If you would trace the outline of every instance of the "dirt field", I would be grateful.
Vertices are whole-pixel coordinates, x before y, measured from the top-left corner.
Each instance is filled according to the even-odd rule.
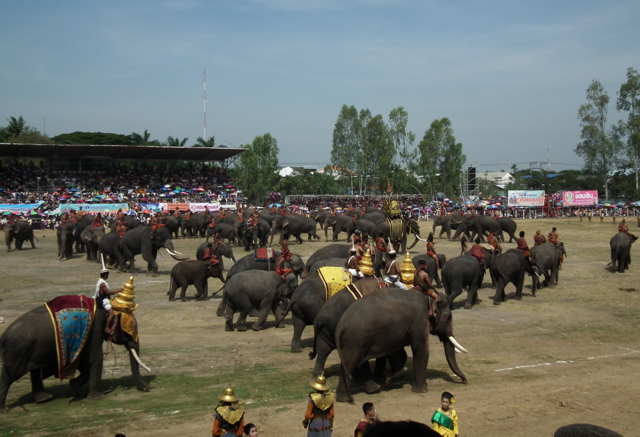
[[[461,436],[551,436],[558,427],[572,423],[590,423],[606,426],[626,436],[640,436],[637,425],[640,414],[640,381],[636,378],[640,367],[640,285],[635,244],[631,271],[620,275],[605,269],[609,256],[609,239],[618,229],[610,220],[579,223],[577,219],[518,220],[518,230],[525,230],[531,246],[536,228],[547,234],[555,225],[568,252],[556,289],[541,289],[535,298],[530,295],[531,279],[527,277],[522,301],[514,300],[514,286],[507,287],[508,301],[497,307],[492,304],[493,291],[487,278],[479,293],[482,303],[467,311],[459,307],[467,293],[458,298],[453,320],[456,338],[470,352],[457,358],[470,383],[464,386],[451,377],[441,345],[432,336],[427,377],[430,391],[422,395],[411,392],[412,362],[410,357],[405,378],[375,395],[365,395],[360,384],[355,386],[355,404],[337,404],[333,436],[350,436],[362,415],[361,404],[373,401],[382,420],[412,420],[428,423],[444,389],[455,394]],[[110,435],[122,431],[128,436],[210,435],[213,410],[224,387],[231,382],[247,409],[244,420],[258,424],[261,436],[306,436],[302,423],[313,362],[308,359],[313,329],[305,329],[302,354],[289,353],[292,330],[289,316],[285,329],[276,329],[271,315],[263,332],[224,332],[224,320],[215,316],[218,297],[205,302],[167,302],[169,271],[176,262],[163,252],[158,278],[141,273],[134,278],[138,307],[135,313],[140,328],[141,358],[153,371],[145,376],[152,390],[143,394],[134,388],[124,347],[105,357],[103,389],[114,388],[103,401],[95,402],[74,398],[68,384],[50,378],[44,384],[57,397],[47,404],[34,404],[30,395],[30,383],[27,376],[11,387],[6,404],[13,410],[0,417],[0,435]],[[0,254],[0,317],[5,317],[0,333],[22,313],[60,294],[93,293],[100,267],[86,261],[82,253],[65,262],[57,262],[54,232],[36,231],[38,249]],[[337,388],[339,361],[335,351],[329,358],[326,373],[331,389]],[[459,243],[436,239],[436,249],[450,258],[459,255]],[[175,240],[176,250],[193,257],[201,239]],[[325,243],[290,244],[290,249],[306,258]],[[120,287],[130,275],[112,273],[109,282],[112,288]],[[419,243],[410,254],[424,253],[424,243]],[[219,288],[219,280],[209,280],[210,291]],[[424,238],[432,223],[421,221]],[[235,249],[236,257],[246,255],[241,249]],[[640,233],[633,221],[631,231]],[[192,298],[196,289],[187,290]],[[505,242],[504,248],[516,247]]]

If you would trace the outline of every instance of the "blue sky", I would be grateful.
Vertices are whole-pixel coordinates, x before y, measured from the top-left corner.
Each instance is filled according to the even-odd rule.
[[[323,167],[329,160],[334,125],[343,103],[387,117],[392,108],[404,106],[409,115],[409,126],[419,141],[433,120],[448,117],[469,161],[481,162],[480,170],[507,170],[508,162],[528,169],[530,161],[546,161],[548,147],[552,163],[551,169],[580,168],[583,162],[573,151],[581,135],[577,111],[593,78],[601,81],[611,96],[609,124],[627,116],[615,111],[615,98],[630,66],[640,70],[640,1],[477,1],[297,0],[63,1],[3,1],[0,44],[0,126],[8,117],[21,115],[36,128],[51,136],[76,131],[96,131],[126,134],[148,130],[152,139],[163,141],[169,136],[188,138],[191,145],[203,132],[202,70],[207,69],[207,136],[215,135],[217,145],[240,146],[269,131],[278,141],[281,164]]]

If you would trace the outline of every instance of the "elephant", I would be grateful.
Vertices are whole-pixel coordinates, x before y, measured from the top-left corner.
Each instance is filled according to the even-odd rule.
[[[233,252],[229,244],[225,243],[220,243],[215,249],[214,254],[223,266],[223,257],[225,257],[232,260],[235,265],[236,260]],[[196,255],[196,260],[202,260],[208,243],[203,243],[197,248]]]
[[[501,302],[506,300],[504,289],[508,283],[513,283],[516,288],[516,292],[515,296],[516,300],[521,300],[524,281],[525,272],[531,274],[536,274],[531,267],[520,250],[516,249],[510,249],[495,258],[491,265],[490,269],[492,276],[496,278],[497,285],[495,294],[493,298],[495,305],[500,305]]]
[[[327,217],[331,216],[331,212],[329,211],[321,211],[314,213],[310,216],[316,221],[316,223],[320,225],[320,229],[325,231],[325,241],[328,241],[328,229],[326,225],[326,221]]]
[[[227,274],[226,279],[227,281],[237,274],[244,271],[251,270],[275,271],[275,263],[281,252],[274,252],[274,258],[271,262],[263,261],[256,261],[255,255],[251,254],[239,259],[231,268]],[[290,268],[297,277],[302,280],[307,278],[308,271],[300,255],[292,254],[291,259],[285,263],[285,268]],[[225,307],[224,298],[225,291],[223,291],[223,298],[217,310],[217,316],[224,316]]]
[[[189,258],[181,258],[175,253],[171,237],[171,232],[165,227],[160,227],[152,232],[152,226],[140,226],[126,232],[121,239],[121,247],[126,261],[130,262],[130,270],[135,273],[135,255],[142,254],[143,259],[147,262],[147,273],[153,276],[157,276],[158,265],[155,260],[159,249],[164,247],[170,255],[175,259],[179,261],[187,260]]]
[[[73,252],[73,244],[75,240],[75,228],[72,224],[68,223],[60,224],[56,230],[57,241],[58,247],[58,256],[59,260],[63,261],[68,259],[72,256]]]
[[[343,257],[346,259],[348,256],[351,245],[342,243],[334,243],[317,250],[311,255],[307,261],[306,266],[308,271],[316,262],[324,259],[331,258],[339,258]]]
[[[440,289],[443,285],[441,280],[441,276],[437,269],[436,261],[430,256],[425,254],[423,255],[418,255],[413,257],[412,260],[414,267],[418,269],[418,262],[423,259],[427,261],[427,268],[426,270],[432,283],[435,279],[436,287]],[[446,255],[444,254],[437,254],[441,270],[443,269],[447,262]]]
[[[348,289],[344,288],[336,293],[334,296],[321,307],[313,323],[314,327],[314,336],[313,349],[309,354],[310,359],[316,358],[316,363],[313,372],[312,379],[314,379],[322,373],[327,359],[332,350],[336,349],[335,342],[335,334],[338,323],[340,319],[348,307],[356,301],[355,297]],[[371,277],[367,277],[357,281],[353,284],[363,296],[380,289],[382,285],[377,278]]]
[[[172,238],[176,239],[179,238],[180,234],[180,219],[172,215],[168,215],[163,221],[163,223],[169,230],[171,232]]]
[[[537,246],[531,248],[533,262],[544,275],[545,279],[543,285],[553,288],[558,283],[560,262],[560,257],[567,254],[566,253],[563,243],[559,242],[557,247],[554,243],[547,243]],[[532,275],[532,294],[534,297],[539,285],[539,280],[538,275]]]
[[[85,241],[85,244],[87,248],[87,261],[100,262],[99,252],[99,244],[100,240],[104,237],[105,233],[105,226],[87,226],[82,232],[81,238]]]
[[[52,395],[45,391],[42,379],[58,374],[58,356],[53,323],[47,307],[41,305],[22,315],[7,328],[0,338],[0,358],[2,362],[2,368],[0,376],[0,412],[7,411],[6,398],[11,384],[29,372],[31,377],[32,393],[36,402],[41,403],[52,399]],[[107,317],[106,311],[98,309],[95,314],[92,326],[83,349],[77,359],[80,375],[70,381],[71,386],[77,394],[85,383],[90,382],[89,399],[101,399],[104,395],[100,392],[103,363],[102,343],[106,338],[105,329]],[[141,376],[139,369],[139,359],[140,343],[122,330],[118,313],[111,341],[116,344],[124,345],[129,352],[131,370],[139,390],[148,392],[149,388]]]
[[[633,242],[630,236],[623,232],[619,232],[610,239],[610,243],[611,263],[613,270],[623,274],[626,269],[628,269],[631,262],[630,251],[632,242]]]
[[[484,242],[485,240],[485,233],[494,233],[498,235],[501,229],[498,220],[490,216],[477,215],[473,215],[464,219],[458,226],[452,239],[455,240],[459,237],[461,233],[466,232],[469,237],[469,241],[475,240],[476,236]]]
[[[447,239],[451,240],[451,231],[456,230],[458,226],[465,218],[470,217],[470,215],[447,215],[445,216],[436,216],[433,221],[432,230],[435,236],[436,227],[440,226],[441,228],[439,238],[442,238],[442,236],[446,231]]]
[[[339,215],[331,216],[326,218],[325,223],[327,227],[331,227],[333,230],[333,236],[332,238],[334,242],[338,242],[338,236],[341,232],[345,232],[347,236],[346,240],[349,241],[349,236],[354,232],[356,228],[356,224],[351,216]]]
[[[312,274],[318,271],[320,268],[329,266],[334,267],[344,267],[347,260],[347,258],[341,258],[338,257],[334,258],[329,258],[316,262],[309,270],[309,274]]]
[[[368,211],[360,218],[368,220],[374,223],[377,223],[381,221],[386,220],[386,216],[383,210],[377,210],[375,211]]]
[[[429,357],[429,333],[437,335],[444,346],[445,355],[452,371],[466,384],[467,378],[458,366],[455,354],[455,348],[467,352],[453,337],[453,329],[452,314],[446,297],[441,294],[435,308],[433,317],[426,317],[431,304],[431,297],[413,290],[403,290],[392,287],[379,290],[356,301],[345,311],[338,324],[335,336],[336,348],[341,358],[341,375],[335,399],[340,402],[354,402],[350,392],[351,376],[356,368],[373,358],[391,357],[392,369],[397,372],[386,379],[386,383],[402,374],[406,360],[405,346],[411,346],[413,355],[414,375],[413,391],[420,393],[427,391],[426,373]],[[380,388],[375,383],[367,382],[365,388],[367,392],[375,392]]]
[[[503,232],[505,232],[509,235],[510,239],[509,238],[508,244],[515,240],[517,243],[517,238],[515,234],[517,230],[517,223],[513,219],[504,217],[499,217],[497,220],[500,226],[500,231],[495,235],[499,241],[505,242]]]
[[[11,224],[9,223],[4,226],[5,238],[7,248],[7,252],[11,252],[11,244],[15,239],[15,250],[22,250],[23,241],[30,241],[32,248],[35,249],[33,229],[32,228],[28,221],[23,220],[19,220],[15,223]]]
[[[196,300],[204,300],[208,298],[208,278],[211,277],[217,278],[225,284],[225,280],[222,273],[223,267],[220,263],[213,265],[208,261],[194,260],[180,261],[172,268],[171,273],[169,294],[169,301],[175,301],[175,295],[177,288],[181,288],[180,298],[183,303],[187,301],[185,294],[189,285],[194,285],[197,291],[196,296]]]
[[[420,237],[420,228],[418,222],[414,219],[407,220],[403,219],[403,226],[401,234],[395,235],[390,235],[390,228],[389,221],[385,220],[376,223],[376,227],[374,232],[373,239],[378,238],[381,233],[385,240],[389,239],[393,240],[396,239],[401,243],[400,252],[404,253],[414,247]],[[407,242],[408,234],[415,234],[415,239],[411,246],[407,248]]]
[[[624,437],[620,434],[607,428],[589,424],[572,424],[570,425],[566,425],[561,427],[556,430],[553,437]]]
[[[74,236],[75,248],[76,252],[80,253],[85,252],[86,248],[85,241],[81,238],[81,234],[86,228],[91,226],[94,220],[94,216],[87,214],[75,222],[73,222],[74,232]]]
[[[244,227],[241,236],[244,246],[244,250],[248,252],[252,248],[254,250],[260,247],[266,247],[270,229],[270,225],[266,221],[259,219],[257,226],[248,226]]]
[[[493,288],[497,286],[497,282],[492,270],[491,271],[491,267],[495,259],[501,255],[493,249],[490,250],[486,248],[488,247],[484,247],[484,264],[482,272],[482,281],[483,281],[487,269],[489,272]],[[464,256],[471,256],[471,250],[464,253]],[[480,288],[483,286],[481,281]]]
[[[481,286],[484,272],[478,261],[475,257],[466,256],[452,258],[442,269],[443,284],[449,305],[450,310],[453,310],[453,303],[456,297],[462,293],[464,287],[468,287],[467,299],[464,305],[464,309],[471,309],[475,303],[480,303],[476,292]]]
[[[241,243],[241,239],[237,236],[236,231],[233,225],[224,223],[220,223],[212,227],[207,227],[206,233],[206,237],[205,241],[208,242],[210,237],[216,236],[214,235],[219,232],[222,240],[227,239],[229,244],[233,243],[237,248]]]
[[[282,225],[284,218],[284,216],[280,214],[275,214],[272,219],[272,223],[270,233],[270,238],[269,245],[273,245],[273,238],[275,234],[281,235],[281,240],[282,238]]]
[[[277,327],[285,327],[279,324],[282,320],[280,303],[282,299],[290,296],[298,285],[297,277],[292,274],[287,275],[285,282],[276,272],[262,271],[246,271],[236,274],[225,283],[225,295],[224,300],[226,307],[226,320],[225,331],[234,331],[233,318],[236,311],[240,312],[235,328],[239,331],[246,331],[245,320],[251,309],[257,309],[259,313],[258,319],[252,327],[253,331],[260,331],[271,309],[278,323]]]
[[[112,230],[111,232],[107,234],[99,241],[98,245],[100,254],[104,256],[109,268],[117,268],[118,272],[124,272],[126,265],[126,260],[121,245],[121,239],[119,234]]]
[[[365,219],[358,219],[356,223],[355,230],[359,230],[364,233],[366,232],[369,236],[373,236],[375,231],[375,223],[369,220]],[[348,235],[348,240],[350,240],[351,236],[351,234]]]
[[[316,223],[314,219],[308,217],[293,215],[286,215],[282,222],[282,233],[281,240],[287,240],[292,234],[300,245],[303,241],[300,235],[304,233],[308,234],[308,241],[315,237],[319,242],[320,238],[316,233]]]
[[[203,237],[208,223],[207,216],[203,214],[198,213],[192,214],[189,220],[184,219],[184,226],[188,237]]]

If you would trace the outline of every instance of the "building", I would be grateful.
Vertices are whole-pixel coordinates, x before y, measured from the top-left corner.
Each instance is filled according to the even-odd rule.
[[[508,172],[485,172],[481,173],[479,171],[476,175],[477,182],[483,181],[487,181],[493,184],[502,189],[503,189],[509,184],[515,182],[515,178]]]

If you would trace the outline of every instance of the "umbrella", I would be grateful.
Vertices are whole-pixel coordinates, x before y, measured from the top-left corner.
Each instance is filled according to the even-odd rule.
[[[146,209],[142,211],[143,213],[148,214],[152,213],[152,211],[147,209]]]
[[[195,190],[202,192],[205,191],[204,188],[196,188]]]
[[[169,188],[172,186],[170,184],[166,184],[165,186],[164,184],[164,188]]]
[[[177,189],[173,191],[174,193],[178,194],[181,192],[179,191],[181,190]]]
[[[197,188],[192,188],[191,191],[199,191],[199,189]]]
[[[164,187],[160,189],[163,191],[168,191],[171,189],[168,187]]]
[[[602,206],[609,207],[612,205],[610,203],[606,203]]]

